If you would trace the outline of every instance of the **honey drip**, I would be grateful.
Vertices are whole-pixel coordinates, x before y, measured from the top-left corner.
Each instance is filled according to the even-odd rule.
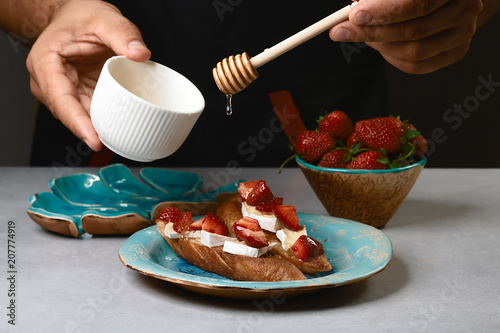
[[[227,105],[226,106],[226,115],[230,116],[230,114],[231,116],[233,111],[232,106],[232,95],[230,94],[226,94]]]

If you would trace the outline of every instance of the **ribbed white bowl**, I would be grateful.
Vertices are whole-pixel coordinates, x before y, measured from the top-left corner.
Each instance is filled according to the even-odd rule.
[[[102,70],[93,95],[91,106],[91,118],[94,127],[104,145],[116,153],[129,159],[146,162],[167,157],[173,153],[182,145],[204,108],[205,102],[201,92],[186,78],[172,69],[151,61],[139,64],[120,55],[109,59],[105,64]]]

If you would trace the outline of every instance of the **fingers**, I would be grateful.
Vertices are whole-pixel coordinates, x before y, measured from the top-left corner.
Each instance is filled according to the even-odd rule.
[[[468,49],[468,43],[455,48],[447,50],[430,58],[413,61],[406,59],[393,56],[391,54],[381,53],[387,62],[406,73],[415,74],[427,74],[442,68],[461,59]]]
[[[141,34],[136,26],[122,16],[117,8],[103,1],[72,1],[67,3],[58,10],[51,23],[42,33],[33,46],[28,56],[26,64],[31,76],[30,84],[33,95],[48,107],[56,118],[92,149],[96,151],[102,148],[102,144],[92,124],[90,116],[90,102],[99,73],[105,60],[114,54],[123,55],[135,61],[147,61],[151,55],[150,51],[144,44]]]
[[[332,40],[339,41],[364,42],[381,53],[387,61],[406,72],[411,73],[424,73],[444,67],[462,58],[465,54],[476,29],[476,20],[482,9],[482,2],[477,0],[367,0],[361,2],[352,9],[348,20],[332,28],[329,33]]]
[[[106,3],[111,8],[107,9],[105,8],[99,11],[99,19],[96,23],[94,29],[94,33],[101,41],[118,55],[123,55],[132,60],[136,61],[143,62],[149,59],[151,55],[150,50],[146,47],[139,29],[131,22],[121,15],[115,7]]]
[[[388,43],[370,42],[366,44],[376,50],[390,63],[396,67],[407,73],[420,74],[428,73],[436,70],[458,61],[467,53],[470,40],[463,41],[452,38],[458,33],[450,29],[424,39],[420,41],[410,42],[398,42]]]
[[[468,31],[464,31],[458,27],[451,29],[445,30],[417,40],[397,41],[389,43],[383,42],[368,42],[367,44],[381,53],[390,54],[396,57],[417,61],[432,57],[449,49],[452,49],[465,43],[469,43],[472,36]],[[468,34],[469,38],[456,38],[457,35],[464,36]]]
[[[74,84],[68,76],[60,59],[56,57],[45,58],[41,59],[35,65],[28,56],[27,66],[30,71],[31,75],[30,85],[33,95],[48,107],[51,111],[55,118],[59,119],[73,134],[85,142],[92,150],[97,151],[102,148],[102,144],[93,126],[88,112],[82,105]],[[42,72],[38,68],[40,65],[50,71],[51,75],[46,75]],[[37,74],[42,73],[42,75]]]
[[[88,145],[93,151],[97,151],[102,148],[102,144],[94,128],[89,115],[76,97],[72,94],[61,94],[57,105],[51,108],[52,113],[74,134]],[[64,110],[60,110],[61,107]]]
[[[416,18],[426,16],[448,2],[450,0],[369,0],[358,3],[351,11],[349,17],[349,21],[356,25],[386,25],[398,22],[402,22]]]
[[[475,21],[481,9],[477,6],[478,2],[474,0],[461,0],[459,1],[449,1],[424,16],[407,17],[407,15],[398,16],[394,22],[376,24],[360,25],[355,24],[351,21],[344,22],[336,26],[330,30],[330,36],[333,41],[376,42],[412,41],[421,39],[445,30],[459,26],[475,27]],[[352,16],[355,9],[364,4],[374,2],[378,3],[380,0],[368,0],[355,6],[351,13]],[[398,0],[407,4],[410,0]],[[377,21],[384,21],[384,18],[377,18]],[[408,18],[404,21],[398,21],[402,18]]]
[[[330,33],[332,40],[337,41],[387,42],[415,40],[425,38],[442,30],[444,26],[448,27],[452,25],[452,21],[454,14],[444,10],[444,13],[432,14],[421,18],[417,18],[404,22],[399,22],[382,26],[376,25],[368,25],[360,26],[347,22],[332,29]],[[349,38],[342,38],[341,34],[345,28],[349,33]],[[435,16],[440,15],[440,25],[435,24]]]

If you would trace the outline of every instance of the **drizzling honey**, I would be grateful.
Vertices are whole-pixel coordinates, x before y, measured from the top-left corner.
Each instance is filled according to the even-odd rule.
[[[264,50],[264,51],[251,58],[246,52],[225,58],[216,65],[212,71],[213,77],[220,91],[228,95],[233,95],[249,86],[259,75],[256,69],[323,32],[348,19],[351,9],[360,2],[365,0],[360,0],[352,3],[331,14],[273,46]]]
[[[232,107],[232,95],[230,94],[226,94],[227,105],[226,106],[226,113],[228,116],[232,115],[233,110]]]

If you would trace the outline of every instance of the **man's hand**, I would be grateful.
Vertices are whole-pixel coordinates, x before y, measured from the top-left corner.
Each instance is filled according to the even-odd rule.
[[[483,7],[481,0],[367,0],[357,4],[351,11],[348,21],[341,23],[330,30],[330,38],[335,41],[342,41],[363,42],[379,52],[391,64],[407,73],[420,74],[431,72],[444,67],[461,59],[466,54],[472,37],[476,30],[476,23]]]
[[[78,137],[87,143],[92,150],[99,150],[102,145],[92,125],[89,114],[91,98],[104,62],[113,55],[123,55],[135,61],[147,61],[150,57],[150,52],[144,44],[138,28],[124,17],[117,8],[105,2],[94,0],[70,0],[56,10],[50,23],[43,31],[35,42],[27,59],[27,67],[31,76],[31,89],[33,94],[50,109],[54,116],[58,119]]]

